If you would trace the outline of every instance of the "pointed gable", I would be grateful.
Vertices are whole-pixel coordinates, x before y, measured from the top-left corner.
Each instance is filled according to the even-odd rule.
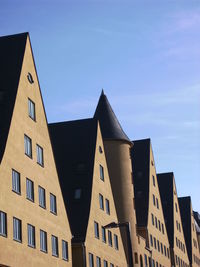
[[[18,86],[22,65],[28,33],[21,33],[23,34],[12,35],[10,36],[0,37],[0,97],[0,132],[1,130],[0,139],[0,162],[1,162],[4,152],[11,121],[13,111],[17,92]]]
[[[124,140],[130,142],[129,138],[127,136],[124,132],[107,98],[103,90],[102,91],[96,110],[94,116],[98,121],[99,119],[103,139],[120,140]]]

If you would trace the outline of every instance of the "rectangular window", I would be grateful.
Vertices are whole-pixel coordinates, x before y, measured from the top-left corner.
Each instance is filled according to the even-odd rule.
[[[94,222],[94,229],[95,237],[99,239],[99,226],[97,222]]]
[[[57,207],[56,200],[56,196],[51,193],[50,194],[50,210],[52,213],[57,214]]]
[[[29,224],[27,224],[28,239],[28,246],[35,248],[35,227]]]
[[[1,211],[0,212],[0,235],[5,236],[7,236],[7,216],[5,212]]]
[[[151,214],[152,220],[152,225],[154,225],[154,216],[155,215]]]
[[[110,215],[110,209],[109,200],[107,199],[105,199],[106,209],[106,213]]]
[[[118,242],[118,237],[115,233],[114,236],[114,246],[117,251],[119,249]]]
[[[53,234],[51,238],[52,242],[52,255],[58,257],[58,253],[59,255],[58,250],[58,238],[55,236]]]
[[[160,243],[161,252],[163,255],[163,245],[164,244]]]
[[[63,240],[62,241],[62,256],[63,260],[68,260],[68,242],[67,242]]]
[[[36,118],[35,113],[35,103],[31,100],[28,98],[28,109],[29,117],[35,121]]]
[[[40,186],[38,187],[39,199],[39,206],[43,208],[46,208],[46,200],[45,193],[45,189]]]
[[[26,195],[27,199],[32,200],[30,201],[34,201],[34,185],[33,181],[29,180],[31,179],[26,178]]]
[[[108,263],[105,259],[104,262],[104,267],[108,267]]]
[[[24,143],[25,153],[28,157],[32,158],[32,142],[31,138],[30,138],[26,135],[24,135]]]
[[[150,236],[150,243],[152,247],[153,245],[153,238],[151,234]]]
[[[153,193],[153,204],[155,207],[156,204],[155,195]]]
[[[12,190],[17,193],[20,194],[21,192],[20,177],[20,173],[14,170],[12,170]]]
[[[147,256],[148,255],[144,254],[145,262],[145,267],[148,267],[148,263]]]
[[[94,267],[94,261],[93,254],[89,253],[89,267]]]
[[[108,231],[108,242],[109,246],[112,246],[112,233],[109,229]]]
[[[44,165],[44,159],[43,152],[43,148],[37,144],[36,147],[37,159],[37,163],[43,167]]]
[[[110,267],[114,267],[114,264],[110,263]]]
[[[97,267],[101,267],[101,261],[100,257],[97,256],[96,259],[96,265]]]
[[[158,198],[156,198],[156,205],[159,210],[159,205]]]
[[[162,224],[162,232],[164,235],[164,226],[162,222],[161,226]]]
[[[157,247],[156,238],[154,236],[154,246],[156,250]]]
[[[79,188],[80,189],[75,189],[74,195],[74,199],[80,199],[81,197],[81,191],[83,191]]]
[[[106,242],[106,231],[104,227],[102,225],[102,240],[105,244]]]
[[[47,254],[47,233],[45,231],[41,230],[40,231],[40,249],[42,252],[46,252]]]
[[[158,239],[157,241],[157,246],[159,253],[160,251],[160,244]]]
[[[155,179],[154,174],[152,177],[153,181],[153,185],[155,186]]]
[[[100,178],[103,182],[104,180],[104,169],[102,165],[99,165],[100,169]]]
[[[104,204],[103,195],[99,194],[99,201],[100,209],[104,210]]]
[[[158,221],[158,226],[160,232],[161,230],[161,224],[159,219]]]
[[[155,224],[156,228],[158,228],[158,224],[157,217],[155,217]]]
[[[13,217],[13,239],[16,241],[22,242],[22,233],[21,224],[21,220],[17,219],[18,218]]]

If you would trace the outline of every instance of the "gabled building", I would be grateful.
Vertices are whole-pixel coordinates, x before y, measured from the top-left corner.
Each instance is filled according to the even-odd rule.
[[[143,140],[139,140],[133,141],[134,145],[131,149],[131,154],[133,174],[133,178],[135,201],[136,214],[137,224],[137,228],[138,234],[142,236],[146,241],[146,245],[151,252],[147,260],[147,254],[143,255],[145,262],[148,262],[149,267],[150,265],[158,267],[162,265],[165,266],[171,266],[169,248],[169,243],[165,223],[161,202],[156,172],[155,163],[153,155],[152,147],[150,139],[145,139]]]
[[[118,220],[107,168],[104,146],[98,121],[95,118],[75,121],[65,122],[49,124],[50,133],[55,155],[57,168],[59,174],[60,182],[73,237],[72,242],[73,267],[102,267],[123,267],[127,266],[125,254],[119,229],[105,229],[104,226],[114,222],[118,222]]]
[[[191,199],[188,195],[188,197],[179,197],[178,199],[180,210],[183,228],[185,238],[186,246],[190,264],[191,267],[195,266],[196,267],[200,266],[200,254],[198,241],[196,228],[195,225],[195,221],[192,206]]]
[[[13,266],[18,267],[27,266],[32,267],[39,266],[43,267],[48,266],[72,266],[71,247],[71,233],[58,178],[48,131],[47,121],[42,98],[28,33],[21,34],[3,37],[0,38],[0,147],[0,182],[1,186],[0,201],[0,266]]]
[[[157,174],[157,179],[161,198],[162,206],[164,214],[166,227],[170,246],[171,264],[173,266],[189,266],[189,260],[186,245],[183,229],[180,211],[178,200],[177,192],[175,182],[174,175],[171,171],[171,173],[167,173]]]

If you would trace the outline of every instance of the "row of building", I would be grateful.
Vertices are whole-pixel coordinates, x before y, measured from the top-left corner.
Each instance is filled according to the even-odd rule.
[[[0,38],[0,193],[0,266],[9,267],[63,266],[74,267],[160,267],[177,266],[181,267],[200,266],[200,217],[198,213],[193,211],[190,197],[178,197],[173,173],[156,173],[155,163],[150,139],[131,141],[124,132],[103,91],[100,97],[94,116],[88,119],[48,124],[32,51],[29,34],[24,33]]]

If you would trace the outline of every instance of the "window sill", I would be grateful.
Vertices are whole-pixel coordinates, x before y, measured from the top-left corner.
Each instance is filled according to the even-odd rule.
[[[48,252],[49,251],[40,249],[40,251],[47,254]]]
[[[50,213],[51,213],[56,216],[57,216],[57,212],[50,211]]]
[[[52,254],[52,256],[58,258],[59,256],[60,255]]]
[[[0,236],[7,238],[7,234],[0,233]]]
[[[44,164],[42,164],[38,162],[37,163],[40,167],[44,168]]]
[[[37,246],[28,244],[28,247],[35,249],[36,247]]]
[[[39,207],[45,210],[46,210],[46,206],[43,206],[39,205]]]
[[[13,240],[19,243],[22,243],[22,240],[17,239],[13,238]]]
[[[33,159],[32,156],[33,155],[26,154],[25,152],[25,154],[28,158]]]
[[[15,191],[13,188],[12,191],[13,192],[21,196],[21,192]]]
[[[26,197],[26,199],[33,203],[34,203],[34,199],[29,199],[31,198]]]

